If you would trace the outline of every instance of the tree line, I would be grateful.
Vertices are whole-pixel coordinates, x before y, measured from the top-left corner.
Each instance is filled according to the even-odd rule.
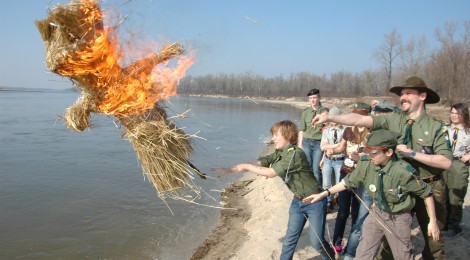
[[[410,38],[404,41],[399,33],[395,29],[385,35],[382,44],[371,53],[378,63],[378,68],[357,73],[342,71],[336,72],[329,75],[317,75],[312,72],[303,71],[285,76],[280,75],[268,78],[249,72],[238,74],[219,73],[200,76],[187,76],[181,79],[178,88],[178,94],[215,95],[265,97],[304,97],[309,90],[314,87],[321,89],[323,96],[340,97],[354,97],[384,95],[389,95],[388,88],[401,83],[407,78],[414,75],[422,77],[428,85],[440,94],[442,103],[468,102],[470,95],[468,88],[470,81],[470,20],[460,24],[448,21],[442,28],[435,28],[435,38],[439,44],[437,48],[430,49],[424,36]]]

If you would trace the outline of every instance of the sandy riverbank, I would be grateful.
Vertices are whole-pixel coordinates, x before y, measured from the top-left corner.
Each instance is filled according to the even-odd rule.
[[[214,227],[206,241],[196,251],[191,259],[279,259],[282,241],[287,225],[288,211],[292,195],[280,178],[268,178],[257,176],[251,173],[245,173],[240,180],[227,187],[221,196],[225,209],[221,213],[218,224]],[[468,192],[465,201],[465,206],[463,220],[464,234],[452,240],[446,242],[446,252],[448,259],[464,259],[468,257],[467,247],[470,243],[470,192]],[[310,245],[305,229],[296,250],[294,259],[319,259],[319,255]],[[346,110],[348,106],[356,102],[355,100],[343,99],[339,101],[326,100],[322,103],[329,108],[334,105]],[[415,222],[412,233],[416,252],[421,252],[423,245],[422,236]],[[302,108],[308,106],[307,102],[294,100],[252,100],[256,102],[264,102],[287,103]],[[336,214],[336,210],[327,215],[327,226],[329,231],[326,235],[328,239],[332,238]],[[268,146],[263,153],[272,152],[272,147]],[[347,237],[350,228],[348,220],[345,237]],[[414,259],[421,259],[421,255],[416,255]],[[434,109],[441,111],[443,107]]]
[[[225,189],[222,198],[225,203],[225,207],[234,209],[222,210],[218,223],[206,240],[198,249],[191,259],[279,259],[281,247],[287,224],[288,211],[292,195],[280,178],[268,178],[257,176],[251,173],[247,173],[237,182]],[[470,242],[470,193],[467,193],[463,219],[464,234],[445,242],[445,248],[448,259],[466,259],[468,255],[467,248]],[[310,245],[307,235],[308,223],[298,244],[294,258],[298,260],[311,259],[320,259],[319,255]],[[425,244],[416,222],[414,222],[412,233],[415,252],[420,252]],[[336,210],[327,215],[327,226],[329,231],[326,236],[331,240],[336,216]],[[345,237],[349,232],[350,226],[348,221]],[[421,259],[420,255],[415,253],[415,259]]]

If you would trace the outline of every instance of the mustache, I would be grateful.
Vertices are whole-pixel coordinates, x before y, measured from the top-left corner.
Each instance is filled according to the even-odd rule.
[[[400,101],[400,104],[402,104],[406,102],[407,103],[412,103],[409,101],[410,100],[404,99]]]

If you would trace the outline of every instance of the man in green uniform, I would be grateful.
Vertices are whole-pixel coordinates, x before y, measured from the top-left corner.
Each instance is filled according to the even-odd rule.
[[[429,183],[433,190],[433,195],[436,205],[437,222],[440,230],[444,230],[446,215],[446,201],[445,186],[442,176],[442,171],[450,168],[452,164],[452,153],[448,147],[446,137],[446,130],[443,124],[426,113],[425,104],[438,103],[440,99],[438,94],[426,86],[425,82],[420,77],[409,77],[402,86],[394,86],[390,91],[400,96],[401,113],[393,113],[377,116],[364,116],[354,113],[339,115],[324,115],[316,116],[313,121],[315,125],[330,121],[346,125],[364,126],[373,129],[387,129],[401,134],[396,152],[413,166],[423,181]],[[424,235],[425,245],[422,253],[423,259],[445,259],[444,246],[443,240],[433,241]],[[414,210],[423,235],[427,233],[427,224],[429,220],[422,198],[417,200]]]
[[[439,229],[437,225],[434,203],[431,187],[416,175],[416,170],[408,163],[398,158],[394,151],[397,146],[398,134],[384,129],[372,132],[368,138],[364,152],[369,155],[362,157],[355,170],[344,178],[342,182],[320,193],[309,196],[302,201],[309,203],[314,203],[332,194],[348,189],[354,189],[363,186],[373,201],[371,212],[365,220],[360,243],[356,253],[356,259],[372,259],[379,248],[381,239],[385,236],[391,248],[395,259],[413,259],[411,240],[411,227],[412,217],[411,212],[416,200],[415,196],[419,196],[424,201],[429,217],[427,235],[432,237],[435,242],[439,239]]]
[[[322,183],[320,164],[321,159],[323,154],[320,147],[322,135],[322,126],[313,126],[312,121],[315,116],[321,113],[324,108],[321,104],[320,99],[320,92],[317,88],[312,88],[307,94],[310,106],[304,109],[301,115],[298,137],[299,138],[297,143],[298,147],[303,149],[312,168],[313,173],[316,180],[320,183]]]

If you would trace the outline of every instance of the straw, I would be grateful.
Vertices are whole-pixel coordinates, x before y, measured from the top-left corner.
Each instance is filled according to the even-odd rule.
[[[59,4],[51,8],[46,19],[35,21],[46,47],[46,65],[48,69],[57,74],[68,77],[72,80],[76,88],[81,91],[81,96],[75,103],[66,109],[62,119],[68,128],[78,132],[92,126],[90,113],[101,113],[116,117],[124,127],[123,135],[127,136],[135,151],[145,176],[154,186],[159,197],[188,200],[188,192],[191,198],[199,196],[201,190],[193,183],[193,174],[204,176],[188,159],[193,150],[191,143],[191,137],[169,120],[165,111],[158,103],[167,93],[160,86],[149,81],[148,76],[157,65],[184,53],[183,47],[178,43],[170,44],[157,52],[124,68],[120,67],[116,46],[117,27],[104,27],[102,13],[98,1],[90,0],[73,0],[66,4]]]

